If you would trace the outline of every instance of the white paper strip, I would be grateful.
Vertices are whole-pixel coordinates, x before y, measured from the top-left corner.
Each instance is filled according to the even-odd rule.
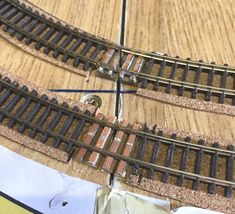
[[[52,169],[16,154],[1,146],[0,147],[0,191],[29,206],[43,213],[51,214],[82,213],[92,214],[94,207],[96,194],[96,190],[101,186],[80,179],[71,177]]]

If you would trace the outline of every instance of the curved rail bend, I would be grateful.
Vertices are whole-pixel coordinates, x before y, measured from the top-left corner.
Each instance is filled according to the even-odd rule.
[[[108,41],[82,31],[48,17],[48,16],[32,7],[29,7],[17,0],[0,0],[0,23],[3,27],[3,30],[28,45],[52,57],[76,68],[82,69],[86,72],[96,69],[100,76],[115,79],[119,78],[124,83],[131,84],[138,87],[170,93],[204,100],[235,105],[235,69],[227,65],[221,66],[217,65],[213,62],[209,64],[202,61],[193,61],[188,58],[185,60],[178,57],[170,57],[165,54],[150,53],[129,49],[126,47],[120,46]]]
[[[118,122],[114,116],[110,116],[106,118],[101,114],[93,115],[87,110],[84,112],[77,107],[71,107],[66,103],[58,104],[57,99],[50,99],[45,95],[39,96],[36,90],[29,91],[28,86],[22,86],[6,77],[0,79],[0,122],[5,129],[11,130],[25,136],[24,140],[30,139],[38,142],[37,148],[47,146],[45,153],[49,150],[56,152],[66,154],[68,160],[71,158],[102,170],[124,177],[133,174],[154,180],[159,180],[165,183],[172,183],[179,186],[184,186],[190,189],[205,191],[211,194],[217,193],[226,197],[234,197],[235,193],[235,188],[234,163],[235,155],[234,146],[230,145],[227,149],[219,146],[216,142],[211,146],[206,146],[204,141],[192,142],[190,136],[183,140],[179,140],[175,133],[170,137],[163,136],[162,132],[156,133],[145,125],[136,124],[130,124],[126,120]],[[56,159],[56,154],[51,155]]]

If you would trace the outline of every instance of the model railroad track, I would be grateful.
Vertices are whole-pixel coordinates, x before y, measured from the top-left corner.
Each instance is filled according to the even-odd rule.
[[[157,90],[178,95],[226,104],[235,105],[235,69],[227,67],[229,65],[219,66],[214,63],[209,64],[202,61],[197,62],[189,59],[184,60],[177,57],[170,57],[164,55],[133,50],[115,44],[64,24],[57,20],[57,22],[32,8],[28,7],[16,0],[0,0],[0,20],[3,30],[35,49],[73,66],[88,71],[96,69],[100,75],[114,79],[120,78],[122,82],[153,90]]]
[[[80,111],[78,107],[69,107],[67,103],[58,104],[56,99],[50,99],[45,95],[39,96],[36,90],[31,91],[25,86],[21,86],[16,82],[12,82],[8,77],[0,78],[0,120],[1,124],[23,135],[40,142],[41,145],[45,145],[67,153],[68,157],[85,163],[102,170],[124,177],[130,173],[140,176],[138,178],[145,177],[164,182],[204,191],[211,193],[218,193],[228,197],[234,197],[235,193],[235,178],[234,171],[235,167],[234,162],[235,154],[234,147],[222,148],[216,143],[211,147],[204,145],[204,141],[196,142],[192,143],[189,137],[184,140],[177,140],[176,135],[172,135],[172,137],[164,137],[161,132],[156,133],[150,130],[144,124],[143,129],[140,124],[130,124],[126,121],[118,122],[115,117],[111,116],[106,118],[101,114],[93,115],[88,111]]]

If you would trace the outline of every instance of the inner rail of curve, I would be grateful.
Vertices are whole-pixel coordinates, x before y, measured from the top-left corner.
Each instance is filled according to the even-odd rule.
[[[49,56],[62,63],[75,69],[83,70],[83,75],[93,72],[102,77],[117,80],[118,77],[122,83],[133,85],[139,88],[158,91],[180,96],[226,104],[235,105],[235,69],[226,64],[222,66],[216,65],[213,61],[211,64],[201,61],[193,61],[188,58],[185,60],[178,57],[170,57],[165,54],[153,53],[149,53],[132,49],[118,45],[75,28],[41,11],[25,2],[16,0],[0,0],[0,24],[2,27],[1,35],[5,32],[22,42],[27,46]]]
[[[234,198],[235,192],[235,186],[234,163],[235,153],[233,145],[224,146],[220,146],[218,142],[209,145],[202,139],[195,141],[188,137],[181,139],[175,134],[168,136],[164,136],[162,131],[156,132],[154,128],[150,128],[145,124],[140,124],[136,123],[132,124],[125,120],[119,121],[113,116],[105,116],[100,113],[92,113],[88,110],[82,111],[76,106],[69,106],[66,102],[60,103],[54,98],[49,98],[44,94],[40,95],[36,90],[29,90],[27,86],[23,85],[6,77],[0,77],[0,112],[1,134],[9,138],[18,135],[23,136],[23,144],[48,155],[61,161],[67,162],[72,159],[123,178],[133,175],[138,176],[139,180],[146,178],[198,191],[202,191],[211,194],[217,194],[229,198]]]

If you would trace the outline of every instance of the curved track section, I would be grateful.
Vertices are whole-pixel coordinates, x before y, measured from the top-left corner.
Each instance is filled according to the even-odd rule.
[[[100,113],[95,116],[88,111],[82,111],[77,107],[71,107],[66,103],[58,104],[57,99],[50,99],[45,95],[39,96],[36,90],[29,91],[28,86],[20,86],[16,81],[12,82],[8,77],[0,78],[0,122],[4,127],[12,132],[17,132],[29,139],[40,142],[37,147],[45,147],[52,148],[55,152],[60,151],[67,154],[67,160],[72,158],[94,167],[122,177],[126,177],[133,174],[138,176],[140,181],[143,177],[150,179],[185,187],[196,190],[200,190],[212,194],[217,193],[223,196],[233,198],[235,194],[234,160],[235,156],[234,146],[228,146],[228,148],[221,147],[215,142],[211,147],[206,145],[204,141],[192,142],[190,136],[183,140],[179,140],[175,134],[170,137],[163,136],[161,131],[156,133],[145,125],[136,124],[130,124],[126,120],[119,122],[112,116],[106,117]],[[43,152],[43,148],[39,151]],[[52,156],[56,158],[56,154]]]
[[[75,28],[61,23],[36,10],[33,12],[34,8],[29,7],[17,0],[0,0],[0,20],[3,30],[27,45],[73,67],[87,72],[96,70],[98,74],[104,77],[115,79],[119,78],[124,83],[134,85],[138,87],[155,90],[182,96],[220,103],[235,105],[235,69],[227,66],[229,65],[219,66],[213,62],[209,64],[202,61],[197,62],[189,59],[184,60],[177,57],[171,57],[156,53],[147,53],[142,51],[132,50],[122,46],[119,46],[106,40],[99,38]]]

